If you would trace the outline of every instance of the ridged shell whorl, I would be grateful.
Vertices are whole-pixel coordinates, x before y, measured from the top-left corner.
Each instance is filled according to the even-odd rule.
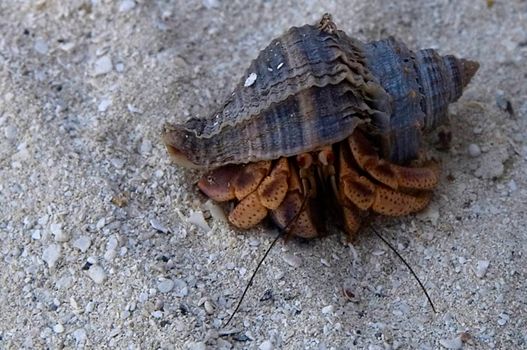
[[[365,44],[334,28],[306,25],[301,27],[293,27],[266,47],[251,64],[233,92],[215,113],[206,118],[192,118],[184,123],[166,126],[162,137],[169,151],[178,164],[190,167],[210,168],[232,163],[244,163],[295,155],[339,142],[349,136],[358,125],[369,123],[380,141],[383,154],[393,161],[404,162],[416,156],[420,146],[421,132],[431,129],[444,119],[448,104],[458,99],[478,67],[477,63],[448,56],[440,56],[433,50],[422,50],[415,53],[393,38]]]
[[[459,59],[452,55],[442,56],[432,49],[419,50],[415,53],[407,48],[404,44],[392,38],[365,44],[366,60],[368,66],[385,90],[391,97],[391,106],[392,112],[388,120],[375,119],[373,123],[377,126],[381,137],[384,156],[392,161],[401,163],[416,157],[420,146],[422,131],[430,131],[443,122],[447,114],[448,105],[456,100],[461,96],[463,88],[467,85],[480,65],[476,62]]]

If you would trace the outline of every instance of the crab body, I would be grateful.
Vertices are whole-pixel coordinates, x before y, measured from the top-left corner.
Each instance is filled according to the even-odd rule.
[[[242,229],[254,226],[270,213],[275,223],[299,236],[312,237],[319,235],[324,208],[333,208],[351,236],[358,230],[361,217],[369,210],[388,215],[404,215],[424,208],[430,199],[430,191],[437,185],[438,173],[437,164],[419,159],[422,133],[433,129],[445,119],[448,104],[457,100],[478,68],[478,63],[450,56],[441,56],[431,49],[412,52],[402,43],[392,38],[365,44],[337,29],[329,16],[325,15],[318,25],[295,27],[270,43],[251,64],[234,91],[220,107],[207,118],[192,118],[181,124],[165,126],[163,140],[177,164],[211,170],[197,183],[201,190],[217,201],[236,201],[236,206],[229,216],[231,222]],[[407,165],[411,160],[418,165]]]

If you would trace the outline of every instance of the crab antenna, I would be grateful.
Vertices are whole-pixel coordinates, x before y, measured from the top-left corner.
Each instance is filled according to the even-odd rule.
[[[413,276],[414,276],[424,293],[427,298],[430,305],[435,314],[437,312],[431,299],[427,291],[422,283],[416,274],[410,266],[405,260],[395,249],[373,226],[372,225],[370,227],[375,234],[395,253],[401,260],[409,270]]]
[[[260,267],[267,256],[280,237],[282,236],[283,232],[282,230],[275,238],[267,249],[265,253],[259,262],[251,277],[244,290],[242,294],[236,307],[226,323],[225,322],[224,328],[227,327],[237,312],[241,305],[249,288],[252,284],[253,280],[255,277]]]
[[[259,269],[270,252],[279,239],[285,232],[286,235],[296,221],[300,214],[302,212],[307,201],[307,195],[304,199],[302,204],[300,208],[293,218],[289,222],[278,234],[267,249],[263,256],[260,260],[252,275],[243,292],[236,307],[231,315],[228,320],[223,327],[227,327],[236,314],[242,303],[248,290],[252,284],[253,281]]]

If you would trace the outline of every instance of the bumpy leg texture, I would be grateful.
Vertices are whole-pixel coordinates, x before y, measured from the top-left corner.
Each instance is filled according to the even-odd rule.
[[[289,181],[288,186],[288,191],[282,203],[271,214],[274,222],[283,229],[288,229],[289,234],[305,238],[312,238],[318,235],[317,225],[315,221],[316,217],[312,197],[313,193],[309,188],[316,182],[312,176],[312,163],[308,157],[307,162],[303,155],[300,155],[298,161],[302,175],[299,175],[299,171],[295,165],[291,164]]]
[[[277,208],[283,202],[288,190],[288,179],[290,174],[288,160],[285,158],[281,158],[276,165],[269,176],[264,179],[258,188],[258,194],[262,204],[267,208],[273,210]]]
[[[214,200],[219,201],[226,201],[236,199],[240,201],[231,212],[229,215],[229,221],[234,225],[240,228],[245,229],[255,226],[267,216],[268,209],[261,201],[258,190],[262,183],[268,184],[273,178],[275,174],[274,172],[269,173],[271,166],[271,161],[262,161],[245,165],[227,166],[216,169],[205,175],[198,183],[198,187],[208,196]]]
[[[271,165],[271,161],[260,161],[262,162],[251,163],[244,165],[239,173],[234,180],[232,186],[234,187],[235,195],[238,200],[242,200],[257,189],[260,184],[270,171]]]
[[[358,130],[348,138],[351,155],[343,143],[339,159],[340,163],[340,187],[345,197],[358,208],[362,210],[371,209],[377,213],[389,216],[401,216],[416,212],[425,208],[431,199],[431,194],[428,190],[432,189],[437,185],[439,174],[439,167],[434,163],[429,163],[422,167],[415,168],[396,165],[380,159],[372,146],[363,134]],[[357,172],[358,167],[363,170],[380,183],[375,183]]]
[[[412,195],[401,192],[397,192],[385,187],[379,186],[376,190],[374,203],[371,208],[374,212],[388,216],[403,216],[423,210],[427,206],[430,201],[432,196],[431,192],[421,192],[415,195]]]
[[[348,139],[349,145],[352,151],[354,158],[360,167],[378,181],[395,190],[402,188],[406,189],[427,190],[433,189],[437,186],[439,178],[439,167],[437,163],[433,162],[426,163],[421,167],[405,167],[390,163],[380,158],[371,144],[360,130],[357,129]]]
[[[198,187],[209,197],[214,200],[220,202],[232,200],[240,201],[229,214],[228,219],[235,226],[242,229],[247,229],[255,226],[263,220],[271,210],[273,219],[279,227],[288,229],[290,234],[308,238],[317,236],[317,229],[313,218],[315,214],[312,208],[313,204],[311,198],[316,191],[316,181],[314,181],[311,155],[299,155],[301,177],[299,174],[298,164],[291,164],[287,158],[281,158],[273,166],[269,160],[245,165],[225,166],[214,170],[205,175],[198,183]]]

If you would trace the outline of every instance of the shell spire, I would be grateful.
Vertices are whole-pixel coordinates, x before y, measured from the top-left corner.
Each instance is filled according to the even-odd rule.
[[[460,59],[459,61],[461,65],[461,71],[463,72],[462,77],[462,86],[465,87],[469,84],[472,78],[476,73],[478,70],[480,66],[478,62],[470,60],[464,59]]]

